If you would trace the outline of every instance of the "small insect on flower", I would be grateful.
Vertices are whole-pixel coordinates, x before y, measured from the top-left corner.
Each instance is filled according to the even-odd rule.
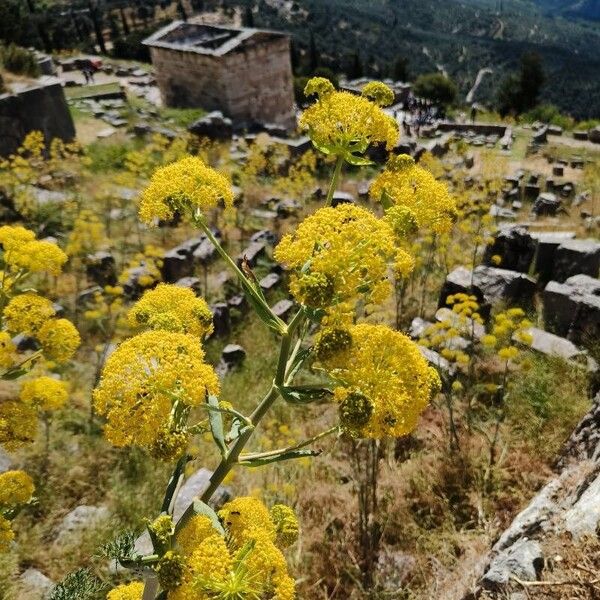
[[[394,94],[385,84],[376,82],[366,85],[361,96],[344,91],[336,91],[331,83],[326,79],[318,77],[309,80],[304,91],[306,97],[317,96],[317,101],[302,114],[299,121],[300,128],[307,132],[315,147],[326,154],[342,158],[350,164],[366,164],[370,162],[362,157],[370,146],[375,143],[383,143],[389,151],[396,143],[399,136],[397,122],[380,108],[393,102]]]

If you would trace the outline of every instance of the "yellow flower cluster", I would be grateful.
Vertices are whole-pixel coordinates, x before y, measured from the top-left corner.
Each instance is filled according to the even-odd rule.
[[[421,167],[408,155],[400,155],[390,159],[385,170],[380,173],[371,184],[369,192],[372,199],[382,202],[386,208],[386,217],[399,235],[404,236],[415,228],[432,230],[437,233],[447,231],[451,226],[456,214],[456,205],[445,184],[437,181],[429,171]]]
[[[32,273],[47,272],[53,275],[60,274],[63,266],[67,260],[67,255],[54,243],[43,240],[35,240],[35,233],[20,226],[1,226],[0,231],[0,243],[4,251],[3,256],[4,268],[8,273],[13,274],[22,271]]]
[[[136,275],[136,279],[138,286],[144,289],[153,287],[161,278],[162,257],[164,254],[164,250],[158,247],[151,245],[146,245],[143,252],[137,253],[128,264],[118,278],[121,285],[126,283],[131,279],[132,271],[139,269],[140,265],[144,267],[144,273],[140,275]],[[122,289],[120,285],[115,287]]]
[[[318,95],[317,101],[303,112],[299,121],[300,128],[308,133],[315,147],[324,153],[342,157],[350,163],[356,162],[357,157],[365,153],[369,146],[374,143],[384,143],[389,150],[397,143],[399,135],[397,123],[380,108],[380,104],[387,104],[393,101],[393,92],[382,83],[369,84],[360,96],[344,91],[335,91],[332,84],[324,78],[313,78],[306,84],[305,96]]]
[[[494,322],[491,333],[486,335],[482,339],[482,344],[487,347],[496,349],[498,357],[507,361],[512,360],[518,357],[520,353],[518,348],[512,342],[518,342],[527,346],[531,345],[533,339],[528,330],[533,324],[525,316],[524,311],[520,308],[512,308],[495,315]]]
[[[149,185],[142,193],[139,211],[141,220],[150,225],[158,220],[171,220],[177,211],[184,213],[204,212],[223,203],[227,207],[232,207],[234,198],[230,183],[224,176],[209,167],[199,157],[187,156],[154,172]]]
[[[42,376],[24,382],[21,388],[20,396],[20,400],[26,404],[36,407],[44,411],[52,411],[61,408],[66,402],[68,398],[68,393],[67,384],[64,382],[49,376]]]
[[[408,434],[416,427],[419,417],[440,385],[438,373],[428,366],[417,345],[406,336],[383,325],[360,324],[349,327],[351,342],[321,360],[321,364],[338,383],[333,396],[340,406],[340,418],[342,427],[352,435],[377,439],[388,436],[396,437]]]
[[[445,359],[460,365],[465,365],[469,363],[469,356],[457,339],[460,335],[471,343],[474,337],[474,326],[483,324],[483,320],[479,312],[479,305],[475,296],[462,293],[458,293],[447,297],[446,303],[452,307],[452,316],[448,318],[433,324],[426,328],[419,342],[421,346],[435,348]]]
[[[51,302],[47,299],[32,292],[28,292],[14,297],[5,308],[4,314],[4,318],[8,331],[15,334],[22,333],[35,336],[43,325],[56,314]]]
[[[63,364],[70,360],[81,343],[80,335],[74,325],[66,318],[48,320],[39,330],[37,337],[42,347],[45,357],[58,363]]]
[[[295,583],[288,573],[284,556],[277,544],[281,539],[281,531],[290,534],[284,541],[293,542],[293,529],[297,534],[297,521],[291,508],[279,505],[270,512],[260,500],[252,497],[235,498],[218,513],[226,532],[225,538],[214,529],[209,518],[200,514],[193,517],[178,537],[177,545],[185,557],[182,584],[168,594],[169,600],[225,600],[229,598],[271,598],[275,600],[293,600],[295,596]]]
[[[4,446],[8,451],[13,451],[34,440],[37,433],[38,424],[37,415],[37,410],[33,407],[17,400],[9,400],[0,402],[0,445]]]
[[[108,359],[104,367],[101,380],[94,393],[95,406],[99,414],[107,416],[105,434],[109,441],[117,447],[136,445],[150,448],[158,441],[162,429],[165,425],[170,432],[178,429],[178,423],[173,420],[172,408],[178,402],[189,407],[198,405],[204,402],[208,394],[217,395],[219,391],[219,382],[214,370],[204,362],[204,353],[197,338],[191,335],[164,331],[148,331],[123,342]]]
[[[82,257],[95,251],[107,242],[105,229],[103,224],[98,217],[93,211],[84,209],[79,214],[75,221],[65,249],[67,254],[72,257],[77,256]]]
[[[22,471],[8,471],[0,474],[0,554],[8,551],[10,545],[14,538],[14,534],[9,519],[13,517],[17,508],[29,502],[33,496],[34,490],[34,485],[30,476]],[[2,418],[0,416],[0,428]]]
[[[133,582],[128,584],[120,585],[107,593],[107,600],[142,600],[144,585],[142,582]]]
[[[382,302],[391,293],[391,286],[387,277],[388,265],[396,260],[401,264],[404,260],[405,268],[410,268],[410,257],[403,258],[405,253],[395,247],[393,231],[385,222],[377,218],[367,210],[350,204],[343,204],[334,208],[328,207],[320,209],[303,221],[293,235],[286,235],[275,250],[275,259],[293,269],[289,290],[300,303],[315,308],[327,308],[345,303],[353,303],[361,294],[369,302]]]
[[[205,300],[197,297],[191,289],[167,284],[159,284],[155,289],[146,291],[140,300],[131,309],[128,316],[129,322],[132,327],[143,325],[150,329],[186,333],[205,338],[213,332],[213,316]]]
[[[12,470],[0,474],[0,508],[13,508],[19,505],[28,503],[32,498],[34,491],[34,485],[30,476],[26,473],[22,471]]]

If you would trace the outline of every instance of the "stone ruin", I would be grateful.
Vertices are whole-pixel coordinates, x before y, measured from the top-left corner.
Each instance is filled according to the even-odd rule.
[[[230,119],[250,125],[254,123],[273,123],[291,130],[295,125],[293,86],[290,53],[290,40],[288,36],[277,32],[175,21],[142,42],[149,47],[157,83],[166,106],[187,107],[200,107],[210,110],[220,110]]]
[[[45,76],[36,80],[20,83],[11,83],[11,91],[0,95],[0,156],[7,156],[17,150],[28,133],[35,131],[41,131],[44,135],[45,140],[49,144],[52,139],[59,138],[67,142],[72,141],[75,137],[75,128],[64,94],[60,79]]]

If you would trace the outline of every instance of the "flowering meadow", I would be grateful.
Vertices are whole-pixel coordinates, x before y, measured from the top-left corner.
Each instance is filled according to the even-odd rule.
[[[447,274],[459,266],[478,267],[499,228],[489,209],[501,189],[507,160],[484,148],[476,156],[477,183],[469,182],[465,145],[457,140],[444,162],[427,151],[419,160],[391,152],[399,139],[398,123],[383,110],[395,97],[384,83],[370,82],[359,95],[337,90],[326,78],[309,79],[304,93],[312,100],[298,121],[313,147],[297,155],[263,134],[239,142],[244,158],[235,157],[229,144],[182,135],[171,140],[155,135],[139,143],[110,141],[45,147],[41,134],[29,133],[20,150],[0,163],[2,273],[0,279],[0,459],[9,465],[0,475],[0,599],[27,599],[22,572],[33,567],[53,582],[45,597],[55,600],[262,600],[386,598],[407,599],[452,598],[448,582],[479,556],[548,474],[558,449],[587,408],[585,370],[532,352],[531,329],[539,320],[533,307],[490,303],[470,292],[439,293]],[[492,262],[500,266],[505,257],[494,253]]]

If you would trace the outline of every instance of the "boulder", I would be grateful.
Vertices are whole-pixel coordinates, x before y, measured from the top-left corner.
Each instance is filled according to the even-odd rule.
[[[175,282],[175,285],[180,286],[178,287],[188,288],[195,292],[199,296],[202,292],[202,285],[200,279],[197,277],[183,277]]]
[[[536,581],[543,568],[544,562],[541,547],[539,542],[522,538],[514,544],[494,557],[481,581],[482,587],[489,590],[499,590],[511,583],[512,576],[524,581]]]
[[[4,449],[0,447],[0,473],[3,473],[12,469],[13,465],[13,462],[11,458]]]
[[[277,234],[270,230],[266,229],[262,229],[254,233],[250,238],[250,242],[264,242],[269,245],[273,246],[278,243],[278,238]]]
[[[225,336],[229,334],[231,330],[230,313],[228,304],[224,302],[219,302],[209,306],[213,314],[213,321],[214,331],[213,335],[219,337]]]
[[[131,299],[136,299],[140,297],[145,290],[155,286],[156,282],[149,269],[143,263],[138,266],[127,270],[127,275],[128,275],[127,279],[123,284],[124,295]],[[144,285],[139,281],[143,278],[149,278],[150,285]]]
[[[554,256],[553,277],[555,281],[562,282],[574,275],[583,274],[593,277],[597,277],[600,269],[600,243],[592,239],[578,240],[575,239],[562,243],[557,249]]]
[[[537,244],[525,227],[519,225],[501,228],[494,238],[493,244],[487,246],[485,250],[483,262],[489,266],[494,266],[492,259],[493,256],[501,256],[501,262],[497,266],[507,269],[524,273],[528,273],[535,254]]]
[[[275,204],[274,209],[278,215],[278,216],[283,218],[291,216],[297,213],[301,208],[301,206],[299,202],[293,199],[283,199]]]
[[[208,238],[203,238],[201,242],[192,252],[193,262],[206,266],[215,258],[216,248]]]
[[[600,144],[600,125],[598,125],[588,131],[588,139],[593,143]]]
[[[18,590],[19,598],[30,600],[49,600],[55,586],[54,582],[40,571],[31,567],[22,573],[18,580],[17,586]]]
[[[537,242],[537,252],[534,267],[534,272],[538,274],[540,281],[545,282],[549,281],[552,277],[555,252],[559,246],[575,237],[575,232],[533,232],[529,235]]]
[[[270,291],[278,285],[281,280],[281,276],[276,273],[269,273],[259,281],[259,285],[264,292]]]
[[[408,332],[411,338],[416,339],[422,338],[424,334],[428,327],[432,325],[432,323],[423,319],[420,317],[415,317],[411,322]]]
[[[177,247],[166,252],[163,256],[161,270],[164,281],[168,283],[174,283],[184,277],[188,277],[193,276],[194,270],[193,261],[188,248],[184,247]]]
[[[227,344],[223,350],[221,356],[222,361],[226,364],[229,369],[241,365],[244,360],[246,356],[246,352],[243,347],[237,344]]]
[[[535,281],[530,277],[519,272],[482,265],[475,268],[474,273],[464,267],[458,267],[448,275],[442,288],[438,305],[440,308],[446,305],[446,300],[449,295],[460,292],[475,295],[480,306],[480,312],[485,319],[488,315],[492,304],[503,302],[509,305],[517,305],[529,308],[532,304],[535,291]]]
[[[107,507],[103,506],[95,507],[97,506],[80,505],[68,513],[63,519],[59,527],[55,543],[59,545],[63,544],[68,538],[75,534],[94,527],[102,522],[107,520],[109,516],[109,512]]]
[[[339,190],[334,192],[332,199],[331,206],[334,207],[344,203],[351,204],[355,204],[355,199],[353,195],[347,192],[339,191]]]
[[[532,139],[532,144],[537,145],[547,144],[548,126],[543,126],[533,134]]]
[[[555,216],[561,205],[561,201],[554,193],[548,192],[540,193],[535,201],[532,208],[533,213],[539,216]]]
[[[555,125],[549,125],[548,128],[548,135],[561,136],[563,135],[563,128],[559,126]]]
[[[274,314],[278,317],[284,321],[287,321],[288,316],[289,317],[294,305],[292,301],[288,299],[282,299],[275,304],[271,308]]]
[[[257,264],[258,260],[266,255],[266,245],[264,241],[256,241],[250,243],[247,248],[238,255],[237,262],[240,267],[245,260],[250,268],[254,268]]]
[[[224,116],[222,112],[218,111],[213,111],[202,117],[187,128],[189,132],[200,137],[205,137],[218,140],[226,140],[231,138],[233,134],[233,125],[232,120]]]
[[[569,340],[563,337],[558,336],[535,327],[532,327],[526,330],[532,337],[531,349],[547,356],[556,356],[561,358],[581,365],[590,371],[595,371],[597,366],[594,360]],[[513,341],[518,342],[518,338],[514,336]]]
[[[114,257],[111,253],[104,251],[100,251],[87,256],[86,263],[86,273],[87,277],[99,286],[115,285],[117,281],[116,265]]]
[[[237,294],[227,299],[227,303],[230,309],[234,309],[243,313],[248,307],[247,301],[245,295],[241,294]]]

